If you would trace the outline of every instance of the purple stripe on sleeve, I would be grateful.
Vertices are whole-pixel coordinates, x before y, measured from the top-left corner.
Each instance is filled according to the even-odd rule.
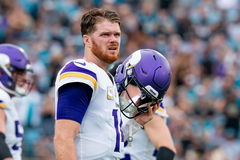
[[[93,72],[85,68],[81,68],[80,66],[77,66],[73,63],[75,62],[70,62],[72,63],[67,64],[64,68],[61,73],[62,74],[66,72],[78,72],[87,74],[91,76],[97,80],[96,74]]]

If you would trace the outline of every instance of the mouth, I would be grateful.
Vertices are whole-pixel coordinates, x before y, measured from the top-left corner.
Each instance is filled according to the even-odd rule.
[[[118,46],[112,46],[108,47],[108,50],[115,51],[118,49]]]

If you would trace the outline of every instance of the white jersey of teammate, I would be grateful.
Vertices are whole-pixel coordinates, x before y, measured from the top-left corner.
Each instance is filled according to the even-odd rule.
[[[5,132],[6,137],[5,141],[12,155],[14,160],[21,160],[22,147],[23,129],[19,121],[18,115],[16,109],[14,105],[14,103],[8,93],[7,94],[4,90],[0,89],[0,108],[2,108],[5,113],[6,117],[6,121],[5,125],[6,129],[6,134]]]
[[[156,149],[152,143],[150,141],[146,133],[142,128],[141,130],[137,131],[133,136],[133,141],[130,143],[125,143],[128,145],[124,147],[125,158],[122,159],[124,160],[156,160],[156,153],[157,153]],[[166,119],[168,116],[164,107],[161,105],[156,111],[155,113],[160,116]],[[129,119],[123,116],[122,115],[123,123],[124,124],[126,124],[129,120]]]
[[[77,158],[83,160],[110,160],[119,159],[123,156],[122,152],[124,143],[124,138],[121,129],[122,122],[121,117],[119,106],[119,100],[117,90],[115,83],[111,80],[108,74],[102,69],[93,63],[88,62],[82,59],[71,61],[64,66],[59,72],[56,81],[56,85],[55,93],[57,97],[57,92],[59,88],[65,84],[75,82],[79,82],[84,83],[90,86],[93,90],[92,97],[90,103],[82,121],[79,132],[75,140],[76,147],[77,153]],[[56,98],[56,105],[58,99]]]

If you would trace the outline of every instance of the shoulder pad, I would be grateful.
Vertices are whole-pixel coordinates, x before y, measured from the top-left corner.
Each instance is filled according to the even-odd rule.
[[[168,116],[167,111],[166,113],[166,108],[164,107],[162,101],[159,106],[155,112],[156,114],[164,118],[167,118]]]
[[[0,108],[4,109],[5,108],[7,107],[7,103],[11,100],[9,95],[4,91],[0,89]]]
[[[95,72],[94,73],[94,68],[87,62],[83,60],[82,61],[78,60],[74,60],[76,61],[72,61],[64,66],[64,67],[61,71],[59,77],[59,82],[60,84],[64,84],[74,82],[78,82],[85,83],[92,87],[94,91],[97,87],[97,76]]]

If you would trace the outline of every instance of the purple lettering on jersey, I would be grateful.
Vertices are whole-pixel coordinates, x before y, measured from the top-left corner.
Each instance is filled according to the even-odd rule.
[[[19,121],[15,121],[15,133],[16,137],[23,137],[23,133],[20,132],[19,129],[20,124]]]
[[[12,146],[12,149],[16,151],[17,150],[19,149],[19,145],[18,147],[16,143],[15,145]]]
[[[85,68],[81,68],[81,67],[75,65],[74,62],[70,62],[72,63],[67,64],[62,71],[61,74],[68,72],[78,72],[87,74],[94,78],[96,81],[97,79],[97,77],[95,73]]]

